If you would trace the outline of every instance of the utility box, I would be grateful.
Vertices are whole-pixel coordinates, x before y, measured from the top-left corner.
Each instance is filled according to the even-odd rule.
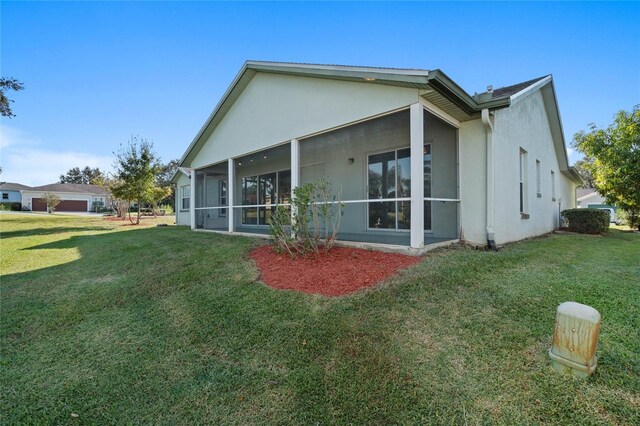
[[[566,302],[558,305],[552,346],[549,353],[553,368],[561,372],[569,371],[579,377],[586,378],[594,372],[597,364],[596,350],[601,322],[601,315],[597,310],[589,306],[573,302]]]

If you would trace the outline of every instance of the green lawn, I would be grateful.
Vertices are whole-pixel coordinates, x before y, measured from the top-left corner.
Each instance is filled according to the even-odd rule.
[[[247,253],[259,240],[193,232],[181,227],[129,227],[95,218],[1,214],[1,421],[6,424],[30,423],[289,424],[469,424],[488,423],[511,424],[640,424],[640,235],[613,230],[606,237],[555,235],[509,245],[497,253],[463,248],[442,249],[424,257],[421,263],[374,289],[338,299],[270,289],[261,283]],[[553,372],[547,358],[557,304],[570,300],[588,304],[601,311],[603,318],[597,372],[586,381]]]

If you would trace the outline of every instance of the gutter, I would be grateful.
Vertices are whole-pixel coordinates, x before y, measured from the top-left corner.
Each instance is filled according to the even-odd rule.
[[[487,246],[492,250],[497,250],[494,237],[495,205],[495,187],[494,164],[493,126],[491,119],[489,109],[486,108],[481,110],[481,117],[486,133],[486,215],[486,230]]]
[[[508,107],[511,103],[511,99],[507,97],[495,99],[479,103],[463,89],[443,72],[439,70],[430,71],[428,77],[428,84],[451,102],[470,115],[476,114],[483,109],[491,109],[493,110]]]

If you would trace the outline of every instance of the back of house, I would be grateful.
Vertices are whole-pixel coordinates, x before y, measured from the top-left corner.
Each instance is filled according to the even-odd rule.
[[[269,218],[277,205],[288,206],[294,187],[326,177],[342,200],[340,240],[400,246],[415,251],[434,244],[463,240],[480,245],[501,244],[549,232],[559,224],[559,211],[576,206],[575,189],[580,180],[575,170],[569,167],[552,76],[548,76],[471,96],[441,71],[259,62],[246,63],[180,160],[180,172],[174,176],[178,224],[206,230],[260,234],[268,233]]]

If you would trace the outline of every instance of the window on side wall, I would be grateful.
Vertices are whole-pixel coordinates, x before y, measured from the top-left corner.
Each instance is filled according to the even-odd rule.
[[[9,198],[9,194],[7,193],[2,193],[2,199],[4,200],[8,200]]]
[[[551,171],[551,187],[552,197],[552,201],[556,201],[556,191],[555,172],[553,171]]]
[[[180,204],[181,210],[189,210],[190,208],[190,185],[186,185],[181,187],[180,192],[181,198],[181,202]]]
[[[519,207],[521,218],[527,219],[530,217],[527,213],[528,209],[527,178],[527,153],[524,149],[520,148],[519,155]]]
[[[536,160],[536,194],[538,198],[542,198],[541,189],[541,164],[539,160]]]

